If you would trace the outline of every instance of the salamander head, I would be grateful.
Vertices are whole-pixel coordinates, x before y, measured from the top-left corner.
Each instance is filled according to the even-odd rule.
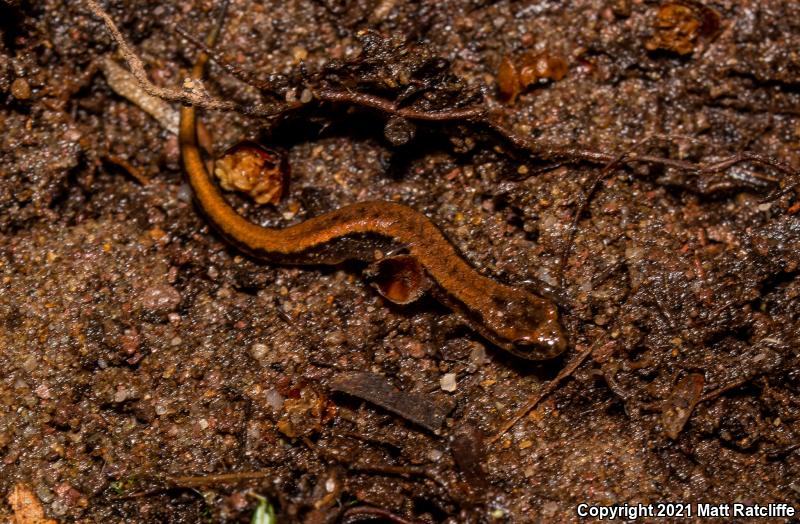
[[[484,315],[484,327],[491,332],[486,337],[504,349],[519,357],[532,360],[544,360],[553,358],[563,353],[568,344],[559,322],[557,307],[551,302],[519,289],[507,288],[508,293],[504,293],[502,297],[490,297],[496,306],[488,316]]]

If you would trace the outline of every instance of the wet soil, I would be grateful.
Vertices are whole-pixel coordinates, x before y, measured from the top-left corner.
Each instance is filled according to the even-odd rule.
[[[0,1],[0,466],[0,515],[12,511],[5,498],[21,482],[31,487],[50,518],[65,522],[249,522],[261,494],[271,501],[281,522],[561,522],[575,520],[577,503],[727,502],[800,504],[800,271],[800,209],[795,192],[764,204],[781,173],[750,161],[706,177],[656,165],[620,165],[606,173],[580,220],[560,286],[559,261],[580,196],[604,166],[581,162],[541,163],[467,125],[418,125],[414,141],[397,148],[386,138],[381,113],[313,103],[298,116],[279,122],[211,112],[202,116],[218,152],[246,138],[278,143],[288,151],[292,175],[288,197],[276,207],[256,207],[245,198],[230,197],[247,217],[266,225],[289,224],[358,200],[385,199],[405,203],[429,215],[480,272],[514,284],[535,278],[556,289],[570,346],[565,355],[551,362],[526,362],[490,345],[429,298],[401,308],[385,302],[366,282],[358,265],[329,268],[278,267],[251,260],[225,243],[199,216],[180,171],[176,137],[133,103],[115,93],[93,65],[117,48],[102,25],[79,1]],[[264,78],[275,72],[297,78],[301,60],[312,73],[334,60],[358,59],[362,28],[420,43],[428,53],[443,57],[466,88],[484,91],[486,102],[515,131],[538,141],[616,154],[630,149],[697,162],[750,150],[800,168],[800,5],[789,1],[652,2],[631,0],[513,1],[298,0],[287,2],[233,1],[219,49],[227,61]],[[215,1],[113,1],[103,4],[139,53],[156,85],[179,86],[197,50],[176,32],[177,25],[200,37],[214,25]],[[331,386],[354,372],[382,377],[396,394],[423,399],[444,413],[439,430]],[[504,57],[515,60],[527,53],[559,57],[568,66],[563,79],[536,81],[506,104],[497,93],[496,73]],[[589,347],[593,353],[567,380],[493,445],[484,440],[573,358]],[[259,101],[259,93],[212,64],[207,85],[215,95],[247,104]]]

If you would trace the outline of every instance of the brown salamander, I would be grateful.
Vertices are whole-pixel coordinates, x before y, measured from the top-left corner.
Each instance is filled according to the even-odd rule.
[[[241,216],[228,204],[207,170],[197,143],[196,112],[194,106],[184,106],[181,111],[179,139],[183,166],[199,206],[216,229],[229,241],[251,255],[267,261],[288,264],[337,264],[351,258],[371,262],[375,259],[368,240],[378,239],[399,244],[419,263],[432,283],[434,296],[459,315],[463,322],[494,344],[520,357],[537,360],[553,358],[564,351],[567,344],[559,323],[557,307],[551,302],[521,289],[505,285],[482,275],[461,258],[454,247],[427,217],[407,206],[387,201],[371,201],[352,204],[292,226],[280,229],[267,228],[252,223]],[[199,80],[202,76],[207,57],[201,54],[192,70],[192,77]]]

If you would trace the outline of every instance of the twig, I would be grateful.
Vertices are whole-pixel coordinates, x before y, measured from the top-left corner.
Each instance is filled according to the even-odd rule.
[[[93,0],[84,0],[90,11],[104,22],[110,34],[117,44],[133,75],[147,94],[167,101],[178,102],[212,110],[231,111],[238,111],[249,115],[265,117],[274,116],[283,111],[283,107],[259,104],[254,106],[244,107],[234,102],[218,99],[208,94],[200,81],[186,79],[182,89],[163,87],[157,86],[150,81],[141,60],[122,34],[111,17]]]
[[[235,78],[248,85],[257,89],[262,92],[274,97],[277,101],[282,101],[283,97],[276,91],[274,90],[274,86],[269,83],[257,78],[249,72],[224,59],[221,53],[207,45],[207,44],[177,25],[174,30],[181,36],[186,39],[204,53],[216,64]],[[293,106],[287,104],[286,108],[290,110]]]
[[[369,473],[387,476],[396,476],[407,479],[410,479],[415,477],[428,479],[446,490],[448,489],[449,483],[440,478],[435,472],[423,467],[408,466],[408,467],[377,464],[368,464],[354,463],[348,465],[348,470],[361,473]]]
[[[796,180],[789,188],[781,189],[783,194],[800,183],[800,173],[789,165],[771,157],[748,152],[743,152],[732,155],[710,164],[696,163],[658,156],[629,153],[625,164],[638,163],[665,166],[688,172],[695,175],[705,175],[722,172],[737,164],[745,162],[751,162],[769,167],[781,172]],[[519,135],[503,125],[494,118],[488,117],[480,121],[491,130],[516,147],[534,154],[540,158],[548,160],[558,160],[581,161],[597,164],[607,164],[613,162],[619,155],[583,149],[578,147],[544,144],[536,140]],[[774,182],[775,178],[760,176],[759,178]],[[777,198],[782,195],[767,197],[771,199]]]
[[[518,410],[516,414],[506,421],[495,434],[486,440],[488,446],[493,444],[520,420],[524,417],[544,398],[554,391],[561,382],[573,373],[598,346],[596,342],[571,360],[554,379],[541,388],[538,392],[534,394],[522,408]]]
[[[149,184],[150,180],[141,170],[123,158],[110,154],[100,157],[110,163],[119,167],[122,169],[144,187]]]
[[[328,88],[313,88],[312,93],[318,100],[336,103],[347,103],[379,110],[387,114],[398,116],[411,120],[432,121],[475,120],[484,116],[486,109],[481,106],[425,111],[408,108],[400,108],[395,102],[376,96],[353,91]],[[181,28],[176,28],[177,32],[208,55],[216,63],[235,78],[278,99],[280,98],[270,84],[254,77],[248,72],[224,60],[220,54]],[[290,110],[299,107],[299,104],[284,104],[284,110]]]
[[[253,472],[238,472],[222,474],[213,474],[202,476],[190,476],[166,477],[166,481],[172,485],[185,488],[194,487],[200,487],[215,484],[237,483],[246,480],[255,480],[269,477],[272,473],[255,471]]]
[[[578,223],[581,217],[586,210],[593,195],[598,185],[615,167],[619,165],[630,152],[627,151],[620,154],[610,162],[594,176],[583,193],[579,198],[579,203],[569,227],[565,243],[558,266],[559,270],[558,277],[560,288],[564,290],[565,284],[566,266],[572,247]]]
[[[427,111],[398,107],[396,103],[373,95],[350,91],[328,89],[312,90],[316,98],[323,101],[341,103],[348,103],[380,110],[385,113],[398,116],[412,120],[437,121],[470,120],[478,120],[485,115],[486,111],[485,107],[477,106]]]
[[[109,86],[113,91],[136,105],[157,120],[162,127],[174,135],[178,133],[179,114],[177,110],[162,99],[145,92],[137,78],[124,68],[116,63],[110,56],[106,56],[100,60],[100,65]]]

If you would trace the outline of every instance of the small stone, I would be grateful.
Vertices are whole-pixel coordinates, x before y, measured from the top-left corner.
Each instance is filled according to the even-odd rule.
[[[250,348],[250,354],[252,358],[258,361],[262,361],[269,352],[269,348],[267,345],[259,343],[254,343]]]
[[[49,387],[45,384],[41,384],[34,390],[37,396],[42,399],[50,399],[52,396]]]
[[[33,371],[38,368],[39,364],[39,360],[33,355],[29,355],[22,363],[22,369],[29,373]]]
[[[441,377],[440,382],[441,390],[449,392],[453,392],[457,389],[456,377],[456,373],[446,373]]]
[[[406,349],[409,356],[416,359],[420,359],[426,356],[425,348],[422,343],[415,339],[410,339],[406,345]]]
[[[478,342],[474,342],[471,344],[471,348],[469,356],[469,362],[470,366],[474,366],[476,369],[479,368],[488,362],[485,346]]]
[[[28,100],[31,96],[31,89],[29,84],[25,79],[20,77],[14,80],[11,85],[11,92],[14,97],[18,100]]]
[[[130,356],[134,354],[138,351],[141,342],[141,338],[136,330],[126,330],[122,336],[120,340],[121,347],[124,353]]]
[[[442,458],[443,454],[444,453],[440,450],[436,449],[433,449],[429,451],[428,455],[428,459],[432,462],[437,462]]]
[[[267,404],[275,410],[279,411],[283,408],[284,402],[284,397],[276,389],[270,389],[265,392],[265,397]]]
[[[114,395],[113,402],[118,404],[126,401],[129,397],[129,391],[123,387],[119,387],[116,391]]]
[[[144,310],[150,313],[159,314],[166,314],[174,311],[180,305],[182,298],[180,294],[174,287],[167,285],[154,285],[144,290],[141,296],[141,305]]]
[[[181,184],[178,189],[177,196],[180,201],[187,203],[192,201],[192,190],[188,184]]]

